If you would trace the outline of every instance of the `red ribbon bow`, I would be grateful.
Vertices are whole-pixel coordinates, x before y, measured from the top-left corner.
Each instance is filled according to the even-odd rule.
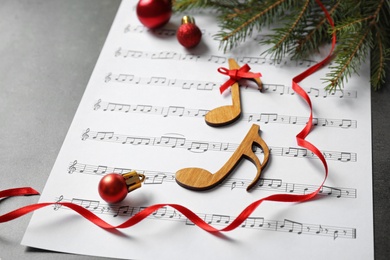
[[[218,68],[218,72],[219,72],[230,77],[230,79],[223,84],[220,88],[221,95],[229,86],[230,86],[237,82],[238,81],[243,78],[248,79],[253,78],[257,78],[263,76],[259,73],[255,73],[249,72],[250,68],[248,64],[243,65],[240,69],[234,69],[230,70],[226,68],[222,67]]]

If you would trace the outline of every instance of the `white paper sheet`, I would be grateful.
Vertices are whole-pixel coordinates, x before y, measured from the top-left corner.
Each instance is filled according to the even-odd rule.
[[[74,119],[39,202],[68,201],[84,206],[111,224],[120,224],[144,207],[159,203],[177,203],[186,206],[217,228],[221,228],[231,221],[250,203],[268,195],[279,193],[305,194],[314,191],[324,179],[324,170],[319,159],[297,146],[295,136],[304,126],[309,116],[309,107],[291,90],[291,79],[328,53],[302,62],[286,60],[278,64],[269,59],[258,56],[264,51],[253,38],[232,52],[222,53],[213,37],[218,29],[212,15],[200,12],[193,14],[203,33],[202,43],[193,50],[185,50],[176,40],[175,29],[179,26],[181,15],[174,15],[168,25],[155,31],[148,30],[139,23],[135,14],[136,1],[123,1]],[[321,80],[327,72],[326,67],[301,83],[312,99],[316,126],[307,139],[318,147],[325,156],[329,166],[329,176],[318,199],[301,204],[264,202],[241,227],[231,232],[215,235],[208,233],[193,225],[179,212],[168,207],[160,210],[135,226],[116,232],[109,232],[96,226],[65,207],[49,207],[35,212],[22,241],[23,245],[71,253],[133,259],[234,259],[238,258],[289,259],[373,259],[372,169],[371,158],[371,127],[369,69],[368,63],[358,76],[352,76],[343,92],[326,93]],[[244,159],[223,184],[212,190],[203,192],[190,191],[179,186],[174,179],[175,172],[186,167],[199,167],[215,172],[225,163],[245,136],[253,123],[261,127],[261,136],[271,149],[270,161],[257,187],[249,193],[244,189],[255,176],[255,166]],[[229,92],[219,95],[219,86],[228,79],[216,71],[220,66],[228,67],[227,57],[234,57],[240,65],[248,62],[254,72],[262,72],[265,90],[261,94],[254,86],[241,87],[242,118],[234,124],[221,128],[209,127],[204,120],[204,112],[232,102]],[[99,197],[97,187],[102,176],[110,172],[121,173],[133,168],[147,176],[142,188],[129,194],[121,204],[109,205]]]

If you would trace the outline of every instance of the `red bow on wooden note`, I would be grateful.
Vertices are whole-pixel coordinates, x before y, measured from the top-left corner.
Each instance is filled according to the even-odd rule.
[[[234,69],[230,70],[226,68],[222,67],[218,68],[218,72],[219,72],[230,77],[230,79],[223,84],[220,88],[221,95],[229,86],[231,86],[232,85],[241,79],[246,79],[257,78],[263,76],[259,73],[255,73],[249,72],[250,68],[248,64],[243,65],[240,69]]]

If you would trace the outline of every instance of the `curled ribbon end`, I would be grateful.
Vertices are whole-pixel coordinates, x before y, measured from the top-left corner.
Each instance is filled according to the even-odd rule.
[[[19,188],[14,188],[6,190],[0,191],[0,198],[3,198],[17,196],[25,196],[40,195],[40,193],[34,189],[30,187],[23,187]]]

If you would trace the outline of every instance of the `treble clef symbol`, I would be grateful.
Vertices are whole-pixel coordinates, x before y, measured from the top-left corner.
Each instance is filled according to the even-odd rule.
[[[82,140],[84,141],[89,138],[88,132],[89,134],[90,129],[88,128],[82,135]]]
[[[117,57],[121,55],[121,47],[119,47],[117,51],[115,53],[115,57]]]
[[[101,100],[100,98],[94,106],[94,110],[96,110],[100,109],[101,105],[100,107]]]
[[[58,199],[54,205],[54,208],[52,208],[56,211],[60,208],[61,208],[62,205],[60,203],[63,199],[63,195],[61,195]]]
[[[76,170],[75,164],[76,166],[77,164],[77,160],[75,160],[68,168],[68,173],[71,174]]]
[[[112,74],[110,71],[110,74],[109,72],[105,78],[105,81],[106,83],[110,81],[111,80],[111,76]]]
[[[124,30],[124,33],[128,33],[130,31],[131,27],[131,25],[127,25]]]

